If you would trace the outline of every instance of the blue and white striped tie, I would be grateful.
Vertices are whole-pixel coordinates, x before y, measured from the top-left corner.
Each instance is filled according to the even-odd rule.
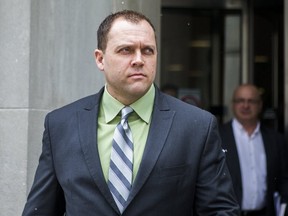
[[[127,201],[132,185],[133,158],[133,147],[132,134],[127,121],[129,116],[133,111],[132,107],[125,106],[121,111],[121,121],[117,126],[114,133],[112,144],[111,158],[109,172],[108,182],[108,186],[119,209],[121,213],[123,212],[125,203]]]

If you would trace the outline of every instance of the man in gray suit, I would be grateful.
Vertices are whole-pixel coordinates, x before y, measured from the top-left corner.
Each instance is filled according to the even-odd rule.
[[[64,107],[51,112],[46,116],[42,152],[32,188],[30,192],[22,216],[39,215],[61,215],[65,214],[71,216],[114,216],[118,215],[135,216],[183,216],[200,215],[204,216],[215,215],[238,215],[238,204],[235,200],[231,179],[225,163],[225,156],[222,150],[216,120],[211,114],[160,92],[158,88],[153,84],[156,72],[157,58],[157,48],[155,30],[149,19],[140,13],[125,10],[110,15],[103,21],[98,30],[98,47],[95,51],[96,66],[105,74],[106,84],[96,95],[89,96]],[[114,143],[132,143],[128,152],[133,151],[133,159],[127,163],[128,155],[125,160],[123,169],[115,169],[117,166],[111,155],[119,152],[117,162],[126,156],[125,150],[114,149]],[[121,120],[121,128],[117,126],[120,120],[119,111],[128,106],[133,109],[133,113],[129,116],[127,125],[127,116]],[[119,131],[115,139],[114,131],[116,127]],[[127,130],[130,135],[123,139],[118,137],[125,136]],[[118,181],[119,188],[111,183]],[[130,167],[132,172],[132,181],[130,177]],[[122,129],[126,123],[125,133]]]

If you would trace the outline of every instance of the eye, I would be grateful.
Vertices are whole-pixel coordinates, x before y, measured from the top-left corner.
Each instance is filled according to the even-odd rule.
[[[122,48],[121,48],[118,52],[122,54],[126,54],[124,55],[129,54],[133,51],[132,50],[130,47],[124,47]]]
[[[241,98],[237,98],[233,100],[233,103],[237,104],[241,104],[245,103],[245,99]]]
[[[154,53],[154,49],[149,47],[147,47],[143,49],[142,52],[144,55],[153,55]]]

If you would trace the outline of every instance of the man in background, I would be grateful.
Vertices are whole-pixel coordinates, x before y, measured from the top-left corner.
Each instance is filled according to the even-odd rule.
[[[242,215],[253,216],[274,216],[276,211],[274,204],[274,192],[281,193],[282,201],[287,203],[288,171],[282,155],[285,143],[282,135],[271,129],[264,127],[259,120],[263,104],[260,92],[258,88],[251,84],[243,84],[236,88],[233,95],[232,105],[234,116],[232,120],[220,127],[220,134],[222,138],[222,143],[223,149],[226,153],[226,159],[232,178],[235,192],[242,211]]]

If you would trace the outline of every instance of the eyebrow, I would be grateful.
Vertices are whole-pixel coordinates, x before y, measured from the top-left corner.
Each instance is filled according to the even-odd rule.
[[[124,43],[126,44],[122,44],[115,47],[116,50],[118,50],[122,48],[129,47],[138,47],[138,45],[136,45],[133,43]],[[145,48],[150,48],[154,50],[157,50],[157,46],[150,44],[142,44],[140,48],[142,49]]]

